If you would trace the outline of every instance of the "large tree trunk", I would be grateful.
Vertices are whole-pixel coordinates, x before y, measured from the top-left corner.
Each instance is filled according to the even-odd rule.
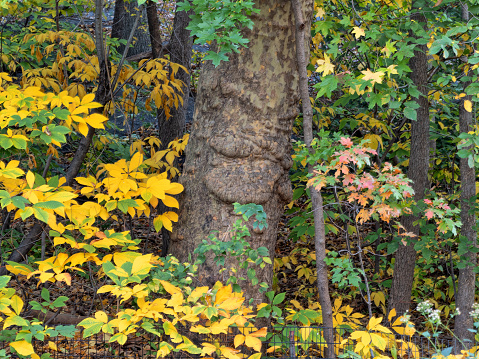
[[[411,122],[411,147],[408,173],[408,177],[413,180],[412,186],[415,192],[414,200],[419,201],[423,199],[428,182],[429,154],[429,111],[427,81],[427,45],[416,45],[414,54],[409,63],[411,70],[411,78],[422,95],[416,100],[419,106],[417,110],[417,120]],[[416,260],[416,252],[414,248],[414,243],[410,243],[409,245],[405,246],[401,244],[397,250],[389,306],[389,310],[396,309],[397,315],[401,315],[410,309],[412,288],[414,277],[414,271]],[[414,216],[405,216],[401,221],[407,232],[411,232],[418,236],[420,235],[420,227],[412,225],[418,218]],[[427,18],[420,12],[414,12],[418,7],[418,2],[413,2],[411,19],[426,28]],[[418,37],[411,33],[411,36]]]
[[[456,301],[456,308],[460,309],[460,314],[455,318],[454,333],[456,337],[463,342],[464,346],[460,345],[454,345],[456,354],[460,354],[462,349],[471,348],[474,342],[473,324],[473,319],[469,314],[472,310],[475,294],[475,274],[474,269],[477,264],[477,254],[473,251],[468,251],[461,260],[465,260],[467,264],[466,267],[459,270],[459,274],[458,287]],[[474,206],[472,201],[476,194],[476,188],[475,181],[476,177],[475,168],[469,166],[467,158],[460,158],[460,165],[461,180],[460,184],[461,194],[460,198],[461,202],[461,223],[462,221],[461,233],[468,245],[476,247],[477,239],[477,233],[475,229],[476,221],[476,217],[474,211]],[[465,110],[464,101],[472,101],[472,96],[465,96],[460,103],[460,115],[459,120],[460,128],[460,132],[467,133],[473,129],[473,113]],[[468,4],[462,4],[462,17],[466,23],[469,19]],[[467,81],[464,85],[464,89],[472,83]],[[470,151],[474,151],[471,146]]]
[[[135,23],[136,15],[140,8],[136,0],[125,1],[123,0],[115,0],[115,7],[111,38],[128,39],[134,23]],[[141,17],[140,24],[137,29],[132,44],[133,46],[129,48],[127,55],[129,57],[146,52],[150,50],[150,39],[147,26],[147,20],[146,9],[143,7]],[[122,55],[125,48],[125,45],[119,45],[118,50],[119,54]]]
[[[215,230],[217,238],[227,238],[235,219],[232,202],[262,204],[267,215],[268,229],[251,231],[250,242],[254,248],[265,246],[273,258],[278,224],[283,212],[283,207],[292,197],[289,170],[292,165],[290,139],[293,121],[297,115],[298,91],[298,79],[295,49],[294,18],[289,2],[278,3],[274,0],[257,1],[260,13],[253,16],[254,25],[253,30],[245,29],[242,34],[250,40],[248,48],[241,49],[240,53],[230,55],[230,60],[216,68],[209,62],[205,64],[199,81],[194,123],[187,151],[184,172],[179,181],[185,186],[180,207],[180,221],[176,230],[172,235],[171,252],[181,260],[186,260],[200,242]],[[206,262],[200,269],[198,278],[201,283],[210,285],[220,278],[216,265],[208,257]],[[257,269],[257,278],[271,285],[272,267]],[[257,288],[246,285],[243,289],[246,296],[261,301],[262,297]],[[308,13],[312,11],[312,5],[303,0],[302,5]]]

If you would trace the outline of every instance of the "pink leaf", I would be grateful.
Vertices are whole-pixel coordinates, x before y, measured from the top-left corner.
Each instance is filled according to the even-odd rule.
[[[347,148],[351,148],[353,145],[352,139],[343,137],[340,139],[340,143]]]
[[[428,220],[429,218],[429,220],[434,217],[434,214],[432,210],[428,210],[428,212],[427,210],[425,214],[427,218]]]

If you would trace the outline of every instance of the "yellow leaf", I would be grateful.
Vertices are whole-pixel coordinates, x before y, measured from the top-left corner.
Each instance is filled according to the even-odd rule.
[[[24,356],[28,356],[34,353],[33,345],[25,340],[21,340],[11,343],[10,342],[10,346],[14,348],[19,354]]]
[[[261,350],[261,346],[262,344],[261,340],[255,337],[248,335],[245,339],[245,344],[249,347],[253,348],[254,350],[259,351]]]
[[[88,132],[89,128],[88,130],[88,125],[84,123],[79,123],[78,126],[78,131],[85,137],[87,136]]]
[[[472,112],[472,102],[468,100],[465,100],[464,103],[464,107],[467,112]]]
[[[302,327],[300,330],[300,334],[303,340],[306,341],[308,338],[312,330],[312,328],[310,327]]]
[[[140,256],[136,258],[135,259],[133,263],[131,273],[135,275],[144,275],[149,273],[149,270],[154,266],[150,263],[151,261],[152,253],[147,255]]]
[[[102,321],[100,322],[107,323],[108,321],[108,317],[106,313],[102,311],[99,311],[95,313],[95,317],[96,319]]]
[[[20,314],[24,304],[23,300],[20,297],[16,295],[14,295],[11,299],[11,306],[14,311],[17,315],[21,315]]]
[[[62,273],[55,276],[55,279],[60,282],[62,281],[66,283],[67,285],[71,285],[71,275],[68,273]]]
[[[206,293],[208,292],[209,288],[208,286],[204,286],[202,287],[196,287],[191,293],[188,297],[188,301],[190,302],[195,301]]]
[[[203,353],[209,355],[216,351],[217,349],[218,348],[214,345],[210,343],[204,342],[203,344],[202,342],[203,350],[202,348]]]
[[[267,333],[267,328],[265,327],[262,328],[256,331],[249,334],[250,335],[256,337],[266,337]]]
[[[385,301],[385,297],[383,292],[374,292],[373,295],[373,300],[376,306],[379,306],[382,302],[384,305]]]
[[[315,17],[319,18],[323,18],[325,14],[325,10],[321,7],[322,8],[318,8],[317,12]]]
[[[63,203],[73,199],[74,198],[78,197],[78,195],[74,193],[66,191],[61,191],[63,192],[58,192],[54,193],[46,198],[46,200],[51,201],[57,201]]]
[[[27,183],[30,188],[33,188],[34,186],[35,178],[34,174],[30,171],[29,170],[26,176]]]
[[[396,315],[396,311],[394,307],[390,312],[388,316],[388,321],[390,322]]]
[[[141,153],[137,152],[132,158],[129,165],[129,172],[133,172],[134,171],[140,166],[143,161],[143,156]]]
[[[109,119],[104,116],[100,114],[96,113],[89,115],[85,120],[86,123],[95,128],[102,129],[104,128],[103,122],[107,121]]]
[[[95,94],[88,94],[84,96],[81,102],[81,105],[85,105],[93,101],[95,97]]]
[[[166,195],[165,194],[165,198],[161,201],[166,205],[164,206],[170,207],[179,208],[179,204],[177,200],[173,197]]]
[[[164,288],[168,293],[172,295],[176,293],[181,293],[181,290],[178,288],[174,286],[170,283],[166,281],[162,280],[160,280],[160,282]]]
[[[364,75],[362,79],[366,81],[368,80],[372,80],[371,81],[374,86],[374,83],[382,83],[382,79],[385,73],[381,71],[375,72],[374,73],[369,69],[368,69],[364,71],[361,71],[363,74]]]
[[[31,96],[32,97],[42,97],[45,95],[40,89],[40,87],[29,87],[25,89],[24,94],[27,97]]]
[[[277,351],[275,350],[283,347],[281,346],[277,345],[279,346],[274,346],[267,349],[266,353],[271,353]]]
[[[49,340],[48,345],[51,350],[58,351],[57,345],[54,342],[50,341]]]
[[[364,29],[363,29],[359,27],[355,26],[353,29],[352,33],[354,34],[356,39],[358,39],[362,36],[365,36],[365,32]]]
[[[323,76],[325,76],[334,72],[335,65],[333,65],[330,61],[330,59],[325,53],[324,58],[325,59],[319,59],[317,62],[318,68],[317,66],[316,72],[322,72],[323,74]]]
[[[378,318],[372,317],[374,318],[371,318],[368,324],[367,329],[370,330],[375,330],[375,329],[381,322],[383,318],[382,317]]]
[[[226,285],[228,286],[224,286],[219,289],[218,290],[215,297],[215,303],[216,305],[221,303],[223,302],[232,296],[232,289],[231,285]]]
[[[241,334],[239,334],[235,336],[234,340],[234,344],[235,348],[236,348],[244,343],[245,339],[245,336]]]

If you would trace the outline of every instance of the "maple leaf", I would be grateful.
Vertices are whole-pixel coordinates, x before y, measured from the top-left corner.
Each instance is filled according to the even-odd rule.
[[[323,73],[323,76],[325,76],[329,74],[334,73],[334,69],[335,67],[332,63],[331,65],[330,59],[326,53],[324,59],[319,59],[317,62],[318,68],[316,69],[316,73],[317,72]]]
[[[365,36],[365,32],[364,29],[361,28],[356,26],[357,27],[354,27],[352,32],[355,36],[356,39],[358,39],[362,36]]]
[[[325,14],[325,10],[322,8],[318,8],[318,10],[316,14],[316,17],[319,18],[323,18]]]
[[[340,140],[340,143],[347,148],[351,148],[353,145],[353,141],[349,138],[342,137]]]
[[[434,212],[430,209],[427,211],[426,211],[425,215],[427,218],[429,220],[434,217]]]
[[[366,81],[370,80],[374,86],[374,83],[381,83],[385,73],[381,71],[375,72],[373,72],[369,69],[365,70],[360,72],[364,73],[362,74],[364,75],[362,79]]]

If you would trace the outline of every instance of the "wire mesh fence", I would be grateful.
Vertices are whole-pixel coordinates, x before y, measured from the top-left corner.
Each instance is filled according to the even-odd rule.
[[[67,359],[133,358],[152,359],[157,357],[157,352],[160,342],[169,341],[169,336],[159,337],[148,333],[140,335],[130,335],[124,345],[109,342],[111,335],[100,334],[87,338],[82,338],[82,333],[78,332],[74,338],[55,337],[45,341],[33,339],[33,345],[36,353],[44,358]],[[334,328],[334,343],[327,343],[324,338],[324,331],[329,329],[322,327],[309,327],[289,325],[269,327],[267,336],[262,345],[262,358],[267,359],[279,358],[284,359],[293,359],[300,358],[309,359],[324,358],[326,346],[333,345],[337,357],[358,359],[362,357],[354,353],[356,342],[348,337],[351,331],[343,328]],[[397,352],[397,357],[406,358],[429,358],[436,352],[455,345],[452,339],[441,339],[437,338],[432,341],[420,336],[414,336],[386,335],[382,334],[387,344],[383,353],[390,356],[393,350]],[[234,339],[237,334],[249,335],[248,328],[235,328],[228,334],[207,335],[189,332],[187,328],[179,327],[178,333],[187,337],[196,345],[200,347],[206,342],[217,346],[235,348]],[[173,351],[165,357],[171,359],[185,359],[200,358],[200,355],[195,355],[182,351],[177,352]],[[256,352],[240,347],[241,353],[236,354],[244,359]],[[220,359],[226,358],[224,354],[219,350],[212,353],[209,357]],[[0,349],[5,349],[7,356],[10,352],[9,342],[0,342]],[[10,358],[19,358],[12,353]]]

